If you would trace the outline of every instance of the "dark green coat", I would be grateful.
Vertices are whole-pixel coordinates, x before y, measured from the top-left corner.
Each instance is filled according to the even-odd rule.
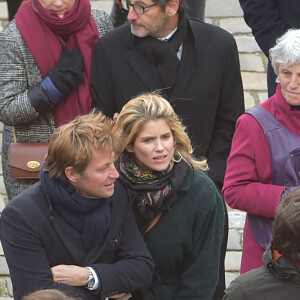
[[[214,293],[218,279],[220,250],[224,228],[224,207],[223,201],[214,184],[202,171],[189,171],[179,191],[169,199],[170,210],[164,214],[155,226],[146,235],[145,239],[156,264],[156,272],[161,279],[161,283],[148,290],[151,295],[144,296],[143,299],[168,300],[177,299],[202,300],[210,300]],[[136,219],[140,228],[144,227],[144,220],[137,214]],[[132,298],[141,300],[141,295]]]

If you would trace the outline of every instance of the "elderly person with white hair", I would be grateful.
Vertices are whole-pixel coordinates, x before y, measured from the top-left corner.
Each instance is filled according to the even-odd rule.
[[[241,271],[243,273],[263,265],[262,256],[272,237],[272,227],[276,209],[285,191],[299,185],[300,154],[300,29],[291,29],[276,40],[276,45],[270,49],[270,58],[279,83],[275,94],[266,101],[255,107],[240,117],[237,122],[230,155],[228,159],[224,185],[222,192],[226,201],[230,207],[247,212],[247,216],[245,225]]]

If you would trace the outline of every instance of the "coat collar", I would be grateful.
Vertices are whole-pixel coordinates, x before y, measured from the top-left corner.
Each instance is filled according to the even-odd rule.
[[[193,77],[197,67],[198,57],[201,57],[201,53],[198,52],[198,45],[202,43],[201,39],[194,37],[196,36],[194,32],[196,24],[188,19],[188,33],[183,45],[183,50],[180,67],[179,68],[177,80],[180,84],[175,84],[170,94],[170,99],[174,95],[178,95],[185,90]],[[126,58],[129,64],[137,75],[142,81],[149,91],[160,89],[161,85],[159,77],[155,67],[151,60],[148,59],[141,48],[136,42],[138,38],[131,34],[130,24],[123,26],[127,27],[126,31],[128,35],[125,43],[129,49]]]
[[[185,192],[189,191],[189,190],[191,186],[194,172],[196,172],[196,170],[192,168],[189,168],[187,171],[186,175],[181,186],[179,188],[177,192],[172,196],[168,199],[168,202],[169,206],[173,206],[171,205],[176,201],[177,197],[177,195],[181,192]]]
[[[276,262],[274,258],[273,259],[272,248],[272,243],[270,243],[267,249],[263,255],[263,261],[265,265],[273,274],[277,279],[284,280],[289,279],[296,283],[296,284],[300,284],[300,271],[293,263],[291,259],[284,255],[280,257]]]
[[[284,110],[289,112],[292,111],[291,104],[290,106],[284,97],[282,93],[281,87],[280,83],[277,85],[276,92],[272,97],[273,97],[275,102],[277,106]]]

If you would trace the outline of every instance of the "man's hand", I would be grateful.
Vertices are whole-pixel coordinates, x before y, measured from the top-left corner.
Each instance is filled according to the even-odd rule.
[[[87,268],[74,265],[58,265],[51,268],[52,273],[54,282],[68,284],[66,285],[75,286],[86,286],[89,275],[89,271]]]

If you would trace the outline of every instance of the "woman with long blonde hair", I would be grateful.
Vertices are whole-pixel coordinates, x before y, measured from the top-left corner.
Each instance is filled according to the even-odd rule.
[[[131,100],[124,106],[116,122],[117,128],[120,132],[120,141],[122,145],[122,153],[117,163],[120,179],[127,188],[131,197],[133,208],[138,225],[145,238],[149,249],[156,263],[156,275],[153,279],[151,287],[147,290],[134,293],[132,299],[157,299],[162,300],[179,299],[212,299],[217,284],[220,253],[224,224],[224,208],[220,194],[214,184],[205,173],[208,168],[206,160],[196,160],[192,155],[192,149],[190,140],[184,128],[169,102],[156,93],[142,94]]]

